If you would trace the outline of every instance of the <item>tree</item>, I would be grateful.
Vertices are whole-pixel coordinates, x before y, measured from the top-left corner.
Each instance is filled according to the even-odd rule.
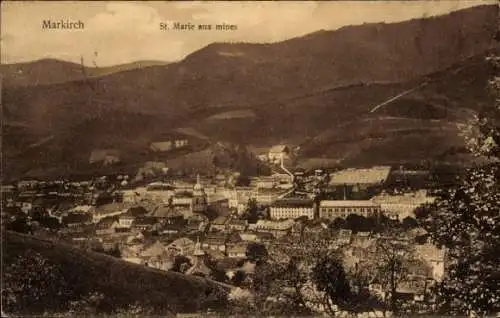
[[[479,314],[490,314],[500,310],[500,247],[500,168],[495,164],[487,166],[471,169],[459,185],[450,189],[443,190],[439,195],[436,203],[430,207],[430,213],[422,222],[436,244],[447,247],[450,264],[444,280],[438,287],[437,294],[440,308],[445,314],[464,315],[473,312]]]
[[[377,221],[375,218],[371,217],[368,218],[363,216],[354,214],[350,214],[345,220],[345,224],[343,228],[352,230],[354,232],[366,232],[370,231],[375,230],[375,229],[377,225]]]
[[[246,253],[247,257],[250,261],[256,262],[260,262],[265,260],[266,259],[268,255],[266,247],[262,244],[254,243],[250,243],[247,247]]]
[[[410,274],[409,265],[411,259],[413,259],[413,251],[410,245],[403,241],[398,240],[397,235],[391,235],[386,238],[378,240],[377,245],[377,262],[375,265],[375,270],[376,276],[381,284],[385,294],[389,296],[389,301],[388,308],[394,313],[398,312],[398,295],[397,290],[401,282]],[[383,300],[387,301],[387,298]]]
[[[2,280],[2,310],[8,313],[25,314],[43,313],[48,308],[59,310],[63,310],[64,305],[70,298],[70,287],[65,280],[61,270],[57,265],[50,262],[42,255],[33,251],[27,251],[8,262],[4,261]]]
[[[61,225],[58,219],[54,217],[42,217],[42,218],[38,220],[41,226],[42,226],[51,230],[55,230],[56,231],[60,229],[61,227]]]
[[[246,276],[245,272],[241,270],[237,270],[233,277],[231,279],[231,283],[235,285],[236,286],[241,286],[246,278]]]
[[[418,227],[418,222],[413,218],[409,216],[407,217],[405,217],[402,221],[402,226],[404,230],[410,230],[414,228]]]
[[[324,302],[328,311],[333,315],[337,310],[333,307],[336,305],[341,308],[345,308],[345,304],[349,302],[351,295],[350,285],[343,267],[342,263],[338,260],[330,255],[326,254],[318,260],[312,271],[312,280],[320,291],[324,292],[325,301]]]
[[[250,223],[255,223],[258,221],[259,217],[259,211],[258,204],[255,198],[250,198],[248,201],[246,210],[243,215],[244,220],[245,218]]]
[[[340,229],[345,228],[346,224],[346,220],[342,218],[337,217],[329,224],[329,228],[333,230],[338,230]]]
[[[404,233],[399,229],[393,229],[382,233],[368,253],[368,257],[356,265],[354,271],[351,275],[355,283],[360,286],[365,286],[371,283],[380,285],[382,294],[378,295],[383,303],[383,307],[376,299],[367,297],[364,305],[371,304],[378,308],[387,309],[394,313],[400,313],[401,306],[403,301],[399,299],[398,289],[403,282],[407,281],[413,274],[422,275],[428,275],[428,268],[419,260],[415,256],[415,252],[412,243],[404,237]],[[360,287],[353,299],[363,297],[365,293]]]
[[[427,213],[421,213],[423,225],[429,232],[434,242],[448,248],[449,267],[442,283],[437,286],[436,291],[438,306],[443,313],[455,315],[476,314],[491,314],[500,311],[500,169],[500,75],[500,56],[488,56],[495,75],[489,83],[489,88],[492,95],[491,103],[483,107],[468,125],[462,129],[468,147],[475,156],[489,159],[488,163],[467,170],[457,184],[438,192],[436,202],[427,208]]]
[[[28,219],[24,216],[20,217],[17,217],[13,220],[8,222],[6,225],[6,229],[9,230],[21,233],[27,234],[32,232],[32,228],[29,223]]]

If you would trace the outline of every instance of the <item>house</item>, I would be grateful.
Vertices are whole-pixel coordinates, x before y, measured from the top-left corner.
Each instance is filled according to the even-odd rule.
[[[226,253],[229,258],[245,258],[248,245],[248,243],[242,242],[240,242],[235,245],[231,246],[228,246]]]
[[[82,235],[74,233],[76,234],[69,236],[65,236],[65,240],[70,243],[70,244],[86,250],[96,249],[100,246],[102,246],[100,241],[96,238],[93,238],[86,235]]]
[[[254,190],[252,187],[237,187],[233,189],[224,189],[223,195],[229,199],[228,204],[229,208],[233,208],[237,210],[238,214],[242,214],[246,209],[247,205],[249,201],[253,196]]]
[[[287,193],[288,192],[283,190],[269,189],[259,189],[253,193],[253,196],[259,205],[271,205],[274,201],[278,200],[281,196]]]
[[[101,219],[107,217],[115,216],[127,213],[129,209],[129,205],[124,203],[111,203],[107,204],[101,205],[95,208],[93,214],[93,219],[96,223]]]
[[[189,140],[180,136],[174,137],[174,136],[169,138],[151,143],[149,149],[154,152],[168,152],[173,150],[176,149],[187,147],[189,144]]]
[[[148,214],[148,210],[142,206],[132,206],[134,207],[130,207],[127,211],[127,213],[131,214],[134,217],[142,217],[147,215]]]
[[[166,246],[158,241],[148,246],[141,252],[140,252],[139,256],[143,261],[145,266],[156,268],[162,270],[168,270],[172,267],[173,263],[172,257],[167,253]]]
[[[194,251],[195,246],[195,242],[188,238],[184,237],[176,240],[169,244],[166,248],[169,253],[174,256],[181,255],[185,256],[192,255]]]
[[[177,234],[181,232],[184,228],[187,222],[186,221],[183,217],[182,215],[174,217],[166,218],[161,221],[162,227],[162,233],[165,234]]]
[[[161,255],[166,251],[167,251],[166,247],[162,242],[158,241],[154,242],[154,243],[147,246],[141,251],[139,255],[142,257],[150,258],[151,257],[157,257],[155,256]]]
[[[257,237],[257,242],[264,243],[266,244],[274,241],[275,239],[276,238],[272,235],[274,234],[263,232],[258,232],[256,233]]]
[[[119,216],[118,220],[119,224],[119,227],[124,228],[131,228],[135,218],[132,214],[133,213],[126,213],[124,214]]]
[[[218,261],[222,259],[226,258],[226,255],[222,252],[218,250],[212,250],[208,249],[210,250],[205,250],[206,254],[207,254],[208,258],[213,260]]]
[[[96,235],[110,235],[115,233],[116,231],[115,229],[120,226],[118,221],[118,217],[114,216],[116,217],[109,217],[101,219],[96,225]]]
[[[90,224],[92,224],[92,217],[90,214],[82,213],[70,213],[67,215],[62,217],[62,222],[63,226],[71,228],[80,228]]]
[[[402,281],[398,285],[396,291],[399,300],[404,300],[414,302],[419,302],[424,301],[425,297],[429,291],[430,288],[433,282],[427,278],[423,276],[415,276],[411,275],[407,277]]]
[[[227,222],[228,224],[229,218],[226,216],[219,216],[213,221],[210,227],[211,230],[214,231],[225,231],[227,227]]]
[[[23,213],[28,214],[32,211],[32,205],[31,201],[23,201],[21,202],[17,202],[19,203],[18,205]]]
[[[116,249],[120,250],[120,243],[114,238],[111,237],[107,238],[101,239],[101,247],[102,247],[104,251],[110,251]]]
[[[445,271],[446,263],[446,255],[447,251],[443,248],[439,248],[433,244],[428,243],[421,245],[415,245],[415,251],[416,255],[431,269],[431,275],[434,280],[439,282],[443,279]]]
[[[351,243],[352,235],[352,230],[341,229],[338,233],[337,238],[337,244],[342,245],[346,245]]]
[[[305,237],[313,237],[318,236],[326,230],[328,229],[328,226],[327,225],[323,223],[318,223],[320,224],[313,224],[305,225],[302,232]]]
[[[258,237],[258,232],[252,231],[247,231],[243,232],[240,232],[239,234],[242,241],[251,242],[260,242],[259,235]]]
[[[165,141],[160,141],[151,143],[149,149],[153,151],[154,152],[167,152],[172,150],[173,148],[174,150],[174,142],[170,141],[172,140],[167,140]]]
[[[365,249],[375,244],[375,239],[372,238],[370,232],[358,232],[357,234],[353,236],[352,243],[352,245],[358,248]]]
[[[283,236],[289,233],[295,223],[294,220],[288,219],[286,220],[280,221],[258,220],[257,223],[249,225],[249,230],[254,230],[260,232],[267,232],[272,234],[278,238]]]
[[[146,191],[146,187],[136,187],[138,188],[130,189],[122,189],[121,192],[122,202],[127,203],[136,203],[142,200],[145,196]]]
[[[201,232],[205,231],[206,225],[207,225],[204,221],[192,219],[190,219],[185,226],[185,228],[186,232],[191,233],[197,232]]]
[[[270,217],[273,219],[296,219],[300,217],[304,216],[311,220],[314,219],[314,203],[311,199],[291,198],[289,199],[284,199],[276,200],[270,207]]]
[[[285,145],[276,145],[272,147],[271,147],[268,152],[268,161],[272,163],[279,164],[282,158],[285,159],[289,159],[291,152],[289,147]]]
[[[144,194],[144,198],[151,201],[160,202],[167,204],[171,199],[174,195],[175,191],[175,187],[169,184],[160,182],[155,182],[157,183],[152,183],[147,186]]]
[[[336,218],[345,218],[351,214],[354,214],[362,216],[367,217],[381,213],[381,209],[380,204],[375,203],[369,200],[321,200],[319,206],[319,217],[323,219],[327,219],[332,220]]]
[[[139,231],[145,231],[154,230],[158,226],[158,222],[156,218],[152,217],[146,217],[148,216],[144,217],[139,217],[134,220],[132,224],[132,228]]]
[[[227,222],[227,230],[230,231],[239,231],[237,232],[245,231],[248,225],[248,221],[246,220],[234,219],[232,219]]]
[[[217,263],[217,269],[223,271],[229,279],[232,279],[238,270],[240,270],[244,262],[240,259],[238,258],[224,257],[226,258],[219,259]]]
[[[218,215],[223,215],[228,213],[229,207],[229,199],[221,195],[212,195],[207,197],[207,208],[209,209]]]
[[[168,205],[163,204],[156,206],[149,215],[153,217],[158,218],[160,222],[164,221],[170,218],[175,218],[179,217],[184,218],[182,213],[178,210],[173,207],[172,207]]]
[[[217,250],[225,253],[226,251],[226,235],[222,233],[208,233],[203,241],[202,246],[203,249],[208,249]]]
[[[126,244],[123,244],[120,246],[121,258],[127,261],[139,264],[142,264],[142,259],[139,258],[140,252],[145,249],[144,248],[144,242],[138,237],[136,236],[132,236],[127,239]]]
[[[260,177],[255,180],[255,184],[258,189],[270,189],[274,188],[277,184],[277,183],[274,177],[270,177],[264,176],[262,177]]]
[[[406,217],[415,217],[415,210],[419,207],[425,204],[429,204],[435,202],[435,197],[429,196],[425,190],[421,190],[415,192],[400,194],[402,195],[397,195],[381,194],[376,196],[371,199],[374,203],[380,204],[381,208],[385,214],[392,216],[393,219],[397,219],[402,220]]]
[[[71,211],[69,212],[80,213],[94,213],[94,207],[89,205],[78,205],[69,210]],[[96,211],[97,213],[101,211],[102,208]]]
[[[184,191],[180,192],[176,192],[172,198],[172,205],[175,209],[180,210],[188,210],[191,214],[193,210],[193,201],[194,201],[192,192]]]

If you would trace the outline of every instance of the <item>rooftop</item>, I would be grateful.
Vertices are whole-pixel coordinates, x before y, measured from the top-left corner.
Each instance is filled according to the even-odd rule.
[[[363,169],[353,168],[346,169],[335,172],[330,174],[330,185],[347,184],[375,184],[384,183],[387,179],[391,170],[391,166],[375,166],[375,167]]]
[[[324,200],[320,201],[320,207],[379,207],[380,205],[369,200]]]
[[[426,191],[418,191],[416,192],[403,194],[401,195],[393,195],[383,194],[376,196],[372,198],[373,201],[388,204],[388,203],[397,204],[421,204],[434,201],[434,197],[428,196]]]
[[[140,225],[138,226],[145,225],[153,225],[157,223],[157,221],[155,218],[149,217],[138,217],[140,218],[136,218],[134,222],[134,225]]]
[[[309,199],[293,198],[289,198],[285,199],[281,199],[276,201],[271,205],[274,207],[312,207],[313,203],[313,201]]]
[[[226,216],[218,216],[213,222],[212,224],[217,225],[225,225],[227,222],[228,221],[228,217]]]

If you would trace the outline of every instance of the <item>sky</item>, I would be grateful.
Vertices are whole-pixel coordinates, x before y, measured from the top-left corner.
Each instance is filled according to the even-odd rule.
[[[452,1],[394,1],[286,2],[198,2],[194,1],[144,2],[86,2],[82,1],[40,2],[3,2],[1,9],[1,63],[11,63],[26,62],[46,58],[54,58],[79,63],[82,57],[86,65],[107,66],[142,60],[154,60],[171,62],[181,60],[187,55],[213,42],[276,42],[303,35],[320,30],[334,30],[347,25],[357,25],[365,23],[384,22],[388,23],[438,15],[478,5],[495,4],[496,0],[476,0],[472,1],[456,0]],[[223,23],[236,25],[238,29],[230,31],[201,31],[161,30],[160,24],[165,23],[171,27],[175,22],[214,25]],[[61,21],[83,21],[84,30],[52,30],[42,29],[43,20]]]

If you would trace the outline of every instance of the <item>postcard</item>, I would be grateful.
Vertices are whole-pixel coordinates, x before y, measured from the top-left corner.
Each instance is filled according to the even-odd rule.
[[[497,1],[4,1],[1,6],[0,44],[2,280],[2,316],[229,316],[345,316],[368,317],[408,316],[492,316],[500,314],[499,266],[500,262],[500,102],[499,7]]]

